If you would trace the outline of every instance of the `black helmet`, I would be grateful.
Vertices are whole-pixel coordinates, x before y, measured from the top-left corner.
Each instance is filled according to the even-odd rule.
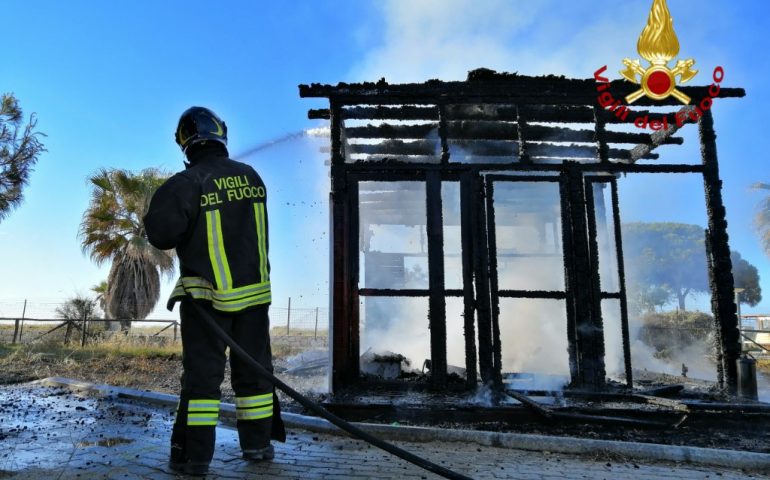
[[[219,142],[226,146],[227,144],[227,125],[215,113],[208,109],[203,107],[191,107],[181,115],[175,135],[176,142],[181,148],[184,153],[190,145],[211,140]]]

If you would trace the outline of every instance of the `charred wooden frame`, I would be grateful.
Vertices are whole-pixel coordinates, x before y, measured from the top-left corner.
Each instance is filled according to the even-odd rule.
[[[717,330],[720,383],[734,390],[737,381],[738,333],[724,206],[722,201],[712,114],[708,110],[698,119],[702,161],[698,164],[641,164],[639,160],[658,160],[657,146],[682,144],[682,138],[673,136],[677,129],[654,133],[612,131],[610,127],[623,121],[597,104],[596,82],[551,76],[530,77],[479,70],[470,73],[467,81],[392,85],[382,81],[375,83],[300,86],[300,96],[329,98],[329,108],[309,110],[309,118],[330,119],[331,194],[332,390],[359,383],[359,303],[361,297],[427,297],[430,338],[430,388],[448,388],[446,297],[462,297],[466,387],[474,388],[479,380],[503,389],[500,324],[500,298],[554,299],[565,302],[571,387],[599,392],[605,388],[604,337],[601,301],[607,299],[619,299],[625,373],[628,387],[633,385],[625,278],[616,177],[626,173],[697,173],[703,176],[708,217],[707,248],[712,304]],[[499,288],[495,196],[495,182],[552,182],[558,185],[565,282],[563,290],[508,290]],[[409,220],[425,227],[427,235],[428,288],[372,288],[359,282],[360,202],[363,194],[377,207],[388,198],[360,191],[359,183],[367,181],[385,182],[414,181],[425,185],[425,218]],[[462,289],[448,288],[445,282],[442,195],[443,182],[459,182]],[[598,231],[614,236],[618,290],[605,292],[600,281]],[[610,187],[612,229],[596,220],[606,221],[604,199],[598,204],[593,191],[598,183]],[[681,107],[672,99],[656,102],[643,98],[635,103],[635,115],[659,115],[636,107],[647,105]],[[635,86],[617,80],[609,85],[617,99],[627,95]],[[680,87],[683,92],[695,99],[708,97],[708,87]],[[722,87],[718,97],[742,97],[746,93],[741,89]],[[563,126],[583,123],[593,128]]]

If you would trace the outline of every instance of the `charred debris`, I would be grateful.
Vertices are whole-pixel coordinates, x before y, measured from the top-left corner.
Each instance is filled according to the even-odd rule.
[[[482,385],[489,390],[492,410],[502,408],[515,396],[515,408],[550,421],[582,420],[659,427],[677,426],[691,409],[703,409],[704,398],[681,398],[682,385],[636,383],[631,358],[617,179],[624,173],[702,174],[708,222],[706,241],[716,347],[718,389],[729,397],[736,392],[738,380],[736,365],[740,352],[728,240],[712,114],[708,110],[689,122],[698,124],[701,158],[693,164],[669,163],[655,150],[662,145],[682,145],[675,122],[663,132],[610,128],[625,121],[598,104],[596,81],[549,76],[533,77],[481,69],[469,73],[467,81],[404,84],[372,83],[299,86],[300,96],[328,98],[330,108],[309,110],[309,119],[330,119],[332,324],[331,329],[331,407],[347,413],[391,408],[393,403],[456,406],[455,400]],[[506,337],[501,334],[501,317],[514,299],[556,300],[562,313],[569,372],[564,389],[519,389],[511,379],[526,377],[527,372],[512,372],[505,363]],[[602,301],[616,300],[621,322],[624,381],[608,382],[605,363],[605,331]],[[398,374],[405,359],[398,340],[411,341],[409,331],[393,320],[397,316],[410,317],[407,322],[426,323],[425,358],[411,358],[411,374]],[[517,261],[548,265],[557,281],[545,280],[528,288],[510,274]],[[644,98],[634,104],[632,116],[673,116],[684,107],[673,97],[654,104]],[[622,402],[622,419],[600,410],[564,413],[564,402]],[[383,239],[402,240],[420,231],[417,251],[383,247]],[[515,236],[526,227],[538,249],[510,248]],[[464,364],[453,366],[448,360],[448,343],[463,345]],[[615,81],[609,85],[617,99],[632,91],[629,82]],[[461,322],[448,329],[448,303],[459,306]],[[707,96],[709,87],[681,87],[693,100]],[[599,265],[601,243],[612,246],[613,261]],[[721,88],[718,98],[745,96],[741,88]],[[376,351],[385,331],[396,339],[381,349]],[[563,399],[535,402],[522,394]]]

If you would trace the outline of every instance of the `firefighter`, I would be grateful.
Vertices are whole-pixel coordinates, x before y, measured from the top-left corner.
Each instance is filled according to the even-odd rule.
[[[168,179],[153,195],[144,222],[149,243],[160,249],[176,249],[181,274],[168,302],[169,311],[180,301],[183,374],[181,380],[181,393],[171,437],[170,468],[177,472],[195,475],[205,475],[213,456],[220,399],[220,386],[224,376],[226,358],[224,342],[210,331],[191,303],[195,300],[242,347],[269,371],[273,371],[269,332],[268,309],[271,301],[270,268],[268,257],[268,227],[265,184],[251,166],[228,159],[226,124],[208,108],[192,107],[182,114],[174,137],[186,156],[185,169]],[[261,378],[236,356],[230,356],[231,380],[235,395],[237,426],[243,457],[255,461],[272,459],[275,454],[270,440],[286,441],[274,384]]]

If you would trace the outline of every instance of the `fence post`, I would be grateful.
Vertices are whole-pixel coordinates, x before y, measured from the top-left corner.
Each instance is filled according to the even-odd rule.
[[[17,340],[17,336],[19,328],[19,324],[20,320],[18,318],[16,319],[15,320],[14,332],[13,335],[12,344],[15,344]]]
[[[318,311],[319,311],[318,307],[316,307],[315,312],[315,319],[314,336],[314,340],[317,339],[317,335],[318,317]]]
[[[66,329],[64,342],[65,344],[69,344],[73,322],[69,319],[65,321],[66,323]]]
[[[290,334],[290,327],[291,307],[291,297],[289,297],[288,302],[287,321],[287,336],[291,335]]]
[[[173,328],[173,339],[175,343],[177,339],[177,321],[174,321]]]
[[[23,310],[21,320],[21,324],[19,332],[19,337],[18,339],[19,343],[22,343],[24,324],[25,317],[27,304],[27,299],[25,299],[24,302]]]
[[[84,312],[83,319],[82,333],[81,344],[81,348],[85,346],[86,342],[87,328],[87,312]]]

